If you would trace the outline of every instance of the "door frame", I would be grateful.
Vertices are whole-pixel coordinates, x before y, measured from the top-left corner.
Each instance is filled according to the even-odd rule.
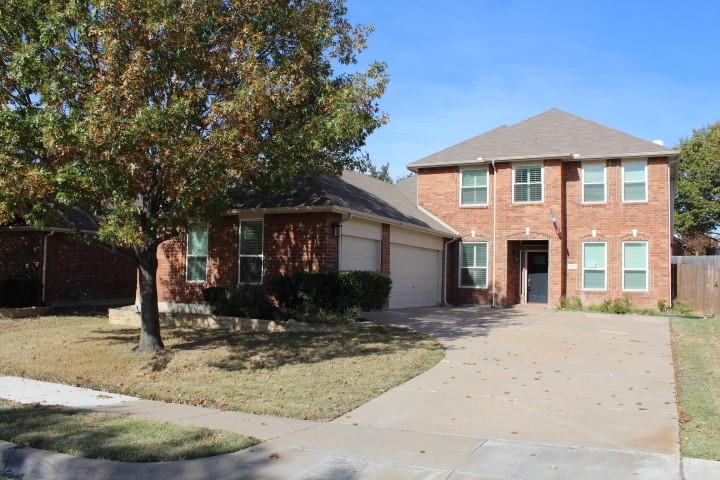
[[[519,272],[519,296],[521,304],[528,304],[528,274],[527,270],[528,260],[528,253],[547,253],[547,266],[548,302],[549,300],[549,287],[551,283],[550,272],[550,251],[549,244],[547,249],[533,248],[525,249],[521,250]]]

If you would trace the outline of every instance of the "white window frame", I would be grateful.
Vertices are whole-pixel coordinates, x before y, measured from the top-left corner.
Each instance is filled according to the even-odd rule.
[[[458,180],[459,184],[459,188],[458,203],[461,208],[472,207],[486,207],[489,205],[490,187],[490,181],[489,168],[486,166],[478,166],[476,167],[466,167],[459,170]],[[476,187],[463,187],[463,183],[462,180],[464,171],[484,171],[486,176],[486,201],[483,203],[474,203],[462,204],[462,196],[463,188],[478,188]]]
[[[512,168],[512,193],[512,203],[521,205],[532,204],[540,204],[544,203],[544,163],[533,162],[529,163],[513,163]],[[541,200],[516,201],[514,193],[516,184],[515,180],[516,176],[516,171],[518,168],[525,167],[538,166],[539,164],[541,171]],[[526,184],[524,183],[518,185],[525,185],[530,184],[530,181]]]
[[[259,285],[263,283],[264,275],[264,218],[243,218],[239,220],[238,237],[238,284],[245,285]],[[261,225],[261,254],[242,254],[241,250],[242,246],[242,224],[246,222],[259,222]],[[260,282],[242,282],[241,261],[242,258],[261,258],[261,263]]]
[[[458,252],[458,287],[461,288],[479,290],[488,288],[489,280],[488,276],[489,270],[488,263],[489,265],[489,242],[460,242]],[[462,265],[463,245],[475,245],[478,244],[486,244],[486,263],[484,267],[463,267]],[[485,269],[486,273],[485,278],[485,286],[462,285],[462,269],[464,268]]]
[[[648,163],[647,159],[623,159],[621,167],[621,187],[622,203],[646,203],[649,201],[648,182]],[[625,166],[626,162],[640,162],[640,161],[644,162],[645,192],[645,196],[644,200],[626,200],[624,195],[625,189]]]
[[[581,249],[582,247],[582,260],[581,289],[584,291],[606,291],[607,289],[608,271],[607,267],[608,261],[608,249],[607,242],[597,241],[589,241],[587,242],[582,242]],[[585,265],[585,244],[602,244],[604,247],[604,257],[605,263],[602,269],[598,268],[588,269],[586,270],[595,271],[604,271],[604,283],[603,288],[585,288],[584,280],[586,268]]]
[[[203,284],[207,283],[209,263],[210,240],[209,229],[209,225],[205,223],[197,223],[190,225],[186,234],[186,243],[185,262],[186,278],[185,276],[186,283],[195,284]],[[194,227],[203,227],[207,235],[207,250],[205,256],[193,255],[189,255],[190,232],[189,230]],[[206,259],[205,266],[205,274],[203,280],[191,280],[188,278],[189,272],[189,259],[192,258],[200,258],[204,257]]]
[[[607,203],[607,163],[606,159],[601,161],[583,161],[581,171],[582,169],[581,178],[581,200],[583,204],[603,204]],[[585,198],[585,164],[599,164],[602,163],[603,167],[603,185],[604,189],[603,197],[604,197],[603,201],[586,201]],[[588,185],[596,185],[599,183],[588,183]],[[623,188],[624,191],[624,185]]]
[[[649,242],[640,240],[629,240],[622,242],[621,270],[622,282],[622,291],[631,292],[648,292],[649,290],[650,275],[649,274],[650,270],[649,255]],[[626,270],[631,271],[642,271],[637,269],[626,269],[624,261],[625,249],[625,244],[629,243],[641,243],[645,244],[646,257],[645,262],[646,266],[645,270],[646,278],[646,284],[644,289],[626,289],[624,282]]]

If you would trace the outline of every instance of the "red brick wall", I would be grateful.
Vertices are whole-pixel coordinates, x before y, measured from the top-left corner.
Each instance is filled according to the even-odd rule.
[[[46,302],[78,303],[84,301],[131,299],[135,296],[136,268],[131,259],[72,237],[64,233],[57,232],[48,238],[48,247],[46,281]],[[33,231],[2,231],[0,235],[0,278],[33,278],[42,279],[43,261],[43,238],[49,232]]]
[[[338,259],[338,240],[334,235],[332,224],[340,221],[340,215],[332,213],[306,213],[302,214],[273,214],[264,216],[263,260],[264,282],[279,275],[302,271],[337,271]],[[186,283],[186,236],[163,243],[158,253],[158,285],[159,301],[181,303],[203,303],[202,289],[212,286],[228,287],[238,283],[238,251],[239,245],[238,216],[227,216],[210,226],[209,235],[208,281],[203,283]]]
[[[597,303],[604,299],[621,297],[621,241],[632,240],[632,228],[638,229],[638,239],[649,240],[650,256],[649,293],[628,293],[635,305],[654,306],[659,298],[669,300],[670,294],[667,159],[653,159],[648,162],[648,180],[649,202],[641,204],[620,204],[620,161],[609,161],[607,173],[608,204],[595,206],[581,205],[580,195],[579,162],[544,161],[544,201],[539,204],[512,204],[512,163],[497,163],[497,175],[489,168],[488,207],[459,207],[459,169],[455,167],[421,169],[418,178],[418,204],[460,232],[463,241],[488,241],[488,267],[489,289],[467,289],[458,287],[458,243],[449,244],[447,266],[447,295],[449,303],[489,303],[492,297],[493,235],[493,180],[497,177],[497,203],[495,268],[495,293],[498,304],[518,303],[519,279],[518,264],[513,252],[523,240],[547,240],[549,255],[549,304],[556,305],[562,296],[581,296],[586,303]],[[600,293],[581,292],[579,274],[581,270],[580,243],[593,229],[608,238],[608,291]],[[558,236],[550,219],[550,209],[560,221],[563,229],[562,236]],[[567,263],[576,263],[579,270],[567,270]]]

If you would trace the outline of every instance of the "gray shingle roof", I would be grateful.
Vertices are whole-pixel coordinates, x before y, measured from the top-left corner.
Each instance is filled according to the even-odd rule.
[[[397,185],[381,181],[367,175],[347,170],[340,176],[323,176],[319,178],[301,178],[297,180],[291,190],[287,192],[269,196],[253,191],[241,191],[235,194],[234,208],[238,210],[276,209],[304,207],[337,207],[388,219],[393,223],[401,223],[436,231],[453,237],[455,233],[417,207],[414,195],[409,199]]]
[[[455,165],[466,163],[477,163],[480,156],[483,160],[507,160],[511,159],[565,157],[575,155],[579,158],[608,158],[635,155],[673,155],[678,152],[583,118],[557,109],[552,109],[512,125],[498,127],[409,164],[410,169],[426,166]]]

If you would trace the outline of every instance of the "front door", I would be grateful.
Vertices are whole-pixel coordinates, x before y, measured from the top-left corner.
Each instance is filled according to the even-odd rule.
[[[527,252],[527,303],[537,303],[546,304],[548,301],[548,252]]]

